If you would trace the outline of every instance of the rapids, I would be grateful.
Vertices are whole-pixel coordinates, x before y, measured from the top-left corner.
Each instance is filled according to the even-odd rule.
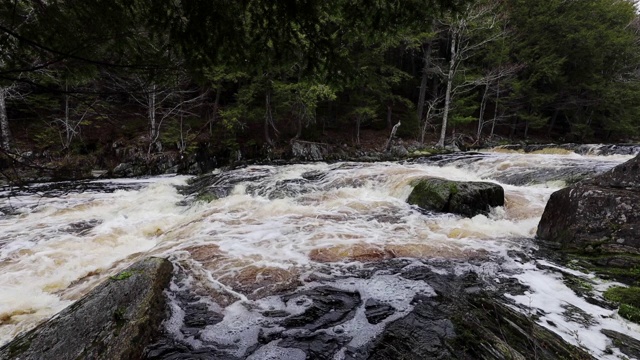
[[[407,314],[416,293],[433,297],[434,291],[426,284],[382,272],[366,279],[350,276],[368,263],[391,259],[428,260],[434,271],[459,273],[470,271],[497,283],[516,279],[527,291],[505,295],[516,310],[541,314],[539,322],[573,344],[584,347],[597,358],[617,359],[623,356],[599,330],[612,329],[640,339],[640,327],[617,316],[614,310],[599,307],[578,296],[562,282],[562,273],[570,273],[591,284],[599,294],[613,284],[527,255],[536,247],[532,239],[549,195],[570,182],[608,169],[632,157],[627,155],[585,156],[570,152],[529,154],[490,152],[436,157],[404,162],[366,163],[321,163],[278,166],[252,166],[209,175],[214,181],[209,190],[219,198],[211,200],[189,194],[188,177],[181,176],[36,185],[27,188],[0,188],[0,346],[66,307],[102,281],[143,256],[165,256],[174,263],[174,279],[168,294],[172,312],[165,325],[171,340],[197,350],[221,345],[229,355],[239,358],[304,358],[304,354],[293,346],[285,349],[270,343],[256,350],[257,339],[277,326],[269,320],[279,314],[301,314],[328,280],[333,287],[359,294],[359,302],[395,308],[394,314],[372,325],[359,310],[330,332],[349,334],[349,339],[336,354],[343,359],[346,350],[367,343],[388,323]],[[505,188],[505,206],[493,209],[490,215],[467,218],[444,214],[425,213],[405,202],[411,190],[411,181],[427,175],[456,180],[497,182]],[[592,317],[587,323],[566,315],[569,307],[581,309]],[[210,319],[194,327],[187,313],[196,311],[207,315]],[[274,295],[293,290],[303,291],[297,301],[285,301]]]

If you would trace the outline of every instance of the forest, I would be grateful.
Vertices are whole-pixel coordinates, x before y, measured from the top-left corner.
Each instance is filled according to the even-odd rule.
[[[637,140],[640,132],[640,23],[634,0],[454,0],[331,0],[187,0],[11,0],[0,4],[0,146],[5,153],[35,151],[57,154],[104,154],[119,144],[135,144],[148,155],[168,151],[189,155],[204,146],[214,152],[265,152],[296,140],[362,145],[363,131],[379,131],[387,136],[395,126],[398,137],[438,148],[457,141],[478,145],[499,141],[612,142]]]

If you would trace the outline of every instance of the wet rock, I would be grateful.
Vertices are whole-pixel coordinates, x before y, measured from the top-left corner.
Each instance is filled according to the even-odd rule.
[[[138,166],[132,163],[120,163],[112,170],[112,175],[116,177],[127,177],[140,176],[144,174],[145,170]]]
[[[289,313],[283,310],[266,310],[268,311],[264,311],[260,314],[265,317],[272,317],[276,318],[281,317],[285,317],[290,315]]]
[[[393,255],[382,247],[363,243],[348,245],[338,245],[326,248],[322,248],[312,249],[309,254],[309,258],[314,261],[321,262],[357,261],[373,261],[391,258]]]
[[[605,254],[640,255],[640,239],[637,235],[640,228],[640,157],[637,157],[593,178],[556,192],[551,195],[538,226],[537,235],[539,239],[555,244],[561,249],[594,254]],[[634,260],[628,265],[640,264],[640,259],[630,258]],[[612,259],[606,258],[607,263]]]
[[[223,274],[217,279],[222,283],[236,291],[245,294],[251,299],[260,298],[268,294],[274,294],[286,292],[300,285],[299,275],[295,269],[283,269],[275,267],[246,265],[232,274]],[[215,273],[216,262],[204,265]]]
[[[283,199],[289,197],[293,197],[297,195],[310,192],[313,189],[306,179],[288,179],[277,181],[273,187],[266,187],[262,184],[248,184],[246,192],[252,194],[259,196],[265,197],[271,200],[278,199]]]
[[[81,221],[70,223],[60,230],[65,232],[80,235],[84,235],[88,233],[92,229],[102,223],[102,221],[97,219],[90,219],[92,220]]]
[[[306,180],[313,181],[317,181],[321,180],[326,176],[326,172],[317,170],[312,170],[314,171],[308,171],[302,174],[301,175],[302,178]]]
[[[414,182],[414,188],[406,202],[416,205],[425,210],[432,211],[454,213],[471,217],[480,214],[488,214],[492,207],[500,206],[504,206],[504,191],[502,187],[496,184],[485,182],[460,182],[436,178],[423,178]]]
[[[145,347],[160,332],[160,326],[165,314],[165,297],[163,293],[171,278],[172,266],[167,260],[156,258],[149,258],[138,262],[119,274],[106,281],[74,304],[64,310],[56,316],[32,330],[18,337],[0,349],[0,359],[113,359],[135,359],[141,357]]]
[[[396,145],[391,147],[390,152],[391,155],[398,158],[403,158],[408,156],[409,155],[409,151],[407,149],[404,145]]]
[[[350,338],[336,337],[326,334],[318,333],[311,335],[301,335],[288,337],[281,340],[278,345],[279,347],[288,348],[296,348],[305,352],[307,359],[329,360],[334,359],[334,356],[342,346],[349,342]]]
[[[183,309],[185,313],[184,326],[190,328],[202,328],[209,325],[214,325],[222,320],[223,316],[209,309],[208,305],[206,303],[198,302],[196,303],[191,303],[186,305]]]
[[[331,149],[330,145],[323,143],[319,143],[297,140],[293,140],[295,141],[291,141],[291,150],[293,157],[303,160],[312,161],[321,161],[325,159],[331,153]]]
[[[284,297],[285,302],[300,300],[304,301],[306,299],[300,299],[301,296],[311,300],[312,304],[302,314],[289,317],[282,324],[289,328],[302,328],[308,330],[314,331],[321,328],[326,328],[339,325],[353,318],[358,307],[361,303],[361,299],[359,293],[348,292],[327,286],[322,286],[311,290]]]
[[[213,173],[200,176],[189,181],[188,185],[178,187],[179,191],[185,195],[192,195],[198,198],[216,199],[226,197],[230,195],[232,190],[237,184],[245,182],[256,182],[265,178],[271,174],[270,169],[264,169],[256,168],[246,172],[246,169],[225,171],[220,173]]]
[[[640,153],[640,145],[636,144],[582,144],[569,143],[565,144],[514,144],[497,146],[497,148],[516,151],[521,151],[527,153],[537,152],[540,153],[550,153],[559,150],[569,151],[584,155],[635,155]]]
[[[446,313],[440,309],[436,301],[426,297],[415,298],[416,305],[413,311],[405,317],[394,322],[387,327],[368,359],[442,359],[453,358],[453,354],[448,350],[447,341],[454,339],[456,335],[453,324],[447,317]]]
[[[492,359],[530,359],[534,353],[536,359],[595,359],[590,355],[580,348],[567,343],[558,335],[537,324],[532,318],[514,310],[494,297],[485,293],[464,299],[459,304],[459,308],[451,318],[457,332],[456,338],[449,343],[457,358]]]
[[[607,329],[600,330],[601,332],[611,339],[616,347],[618,347],[622,353],[632,358],[640,359],[640,340],[633,338],[629,336],[616,331]]]
[[[365,315],[369,323],[373,324],[377,324],[395,313],[395,309],[391,306],[378,300],[372,299],[371,298],[366,301],[365,306]]]
[[[604,169],[600,166],[592,166],[588,164],[582,164],[577,163],[564,166],[525,168],[517,167],[496,173],[492,178],[502,183],[519,186],[538,184],[542,184],[553,181],[563,181],[568,184],[572,184],[608,170],[608,168]]]
[[[147,349],[144,359],[153,360],[238,360],[240,359],[225,352],[209,348],[193,349],[193,348],[184,344],[177,343],[171,340],[164,340],[154,344]]]
[[[495,282],[488,286],[485,279],[471,271],[462,274],[452,270],[459,267],[451,261],[424,261],[421,267],[415,260],[392,259],[365,264],[361,267],[348,267],[320,274],[286,295],[266,295],[265,300],[275,307],[245,304],[242,311],[253,312],[260,320],[247,325],[253,331],[239,325],[231,313],[227,312],[215,331],[226,332],[225,323],[232,326],[232,332],[241,330],[237,338],[221,341],[215,336],[203,335],[197,331],[212,331],[205,322],[186,319],[194,328],[187,328],[185,323],[180,330],[185,338],[178,338],[165,331],[165,337],[148,348],[147,359],[324,359],[343,358],[352,360],[383,359],[529,359],[534,353],[538,359],[593,359],[582,350],[563,341],[561,337],[538,325],[531,316],[517,311],[502,294],[516,294],[523,285],[516,280]],[[387,278],[396,274],[398,281],[412,281],[407,286],[426,284],[435,292],[416,292],[408,297],[407,304],[390,306],[375,287],[360,294],[363,284],[352,286],[348,285],[371,280],[374,285],[380,275]],[[199,305],[204,300],[186,287],[177,286],[169,291],[183,309],[206,317],[209,309]],[[183,294],[175,293],[182,288]]]

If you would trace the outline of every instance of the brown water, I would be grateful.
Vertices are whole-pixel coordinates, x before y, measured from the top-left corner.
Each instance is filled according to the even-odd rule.
[[[392,258],[479,260],[492,264],[500,257],[500,267],[515,270],[519,280],[535,289],[525,298],[513,296],[515,301],[549,309],[549,319],[565,325],[558,332],[569,341],[587,345],[595,355],[602,356],[607,343],[598,330],[604,326],[640,336],[638,327],[612,315],[612,311],[598,308],[589,311],[610,317],[591,329],[583,329],[554,315],[561,302],[572,301],[581,307],[590,306],[564,286],[555,275],[538,270],[534,263],[523,263],[511,257],[511,251],[531,248],[537,224],[550,194],[565,185],[561,179],[545,179],[540,183],[517,186],[504,184],[506,203],[486,216],[467,218],[443,214],[425,214],[405,202],[411,190],[411,181],[428,175],[457,180],[494,181],[533,171],[578,167],[607,169],[625,160],[630,156],[588,157],[564,152],[557,154],[495,153],[452,161],[416,163],[367,163],[309,164],[282,166],[252,166],[224,174],[232,189],[229,196],[210,202],[188,202],[174,187],[187,181],[187,177],[166,177],[105,183],[110,192],[101,191],[69,192],[47,197],[42,194],[20,194],[0,193],[0,208],[12,213],[0,217],[0,345],[69,305],[104,279],[141,257],[150,255],[168,257],[185,275],[173,287],[184,287],[211,300],[208,305],[225,314],[225,320],[208,329],[198,341],[177,333],[181,318],[177,308],[168,327],[176,331],[176,336],[197,346],[207,341],[238,343],[254,336],[248,325],[255,322],[245,306],[276,308],[284,306],[263,299],[274,291],[300,286],[318,270]],[[349,286],[373,293],[398,309],[408,309],[410,294],[431,292],[429,288],[410,288],[418,285],[399,283],[398,278],[379,278],[376,283],[361,284],[354,280]],[[488,276],[501,277],[499,273],[487,266]],[[585,333],[576,341],[572,335],[577,329]],[[372,337],[376,329],[362,331]]]

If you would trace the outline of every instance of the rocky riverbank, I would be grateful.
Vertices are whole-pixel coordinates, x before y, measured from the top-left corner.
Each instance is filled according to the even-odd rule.
[[[590,355],[537,324],[534,316],[526,316],[511,307],[504,293],[523,293],[526,289],[515,283],[489,283],[472,272],[443,275],[443,270],[451,270],[459,264],[423,262],[419,264],[408,260],[392,260],[368,264],[360,270],[351,269],[336,278],[327,277],[310,286],[282,288],[276,292],[263,295],[278,298],[285,303],[304,303],[306,310],[298,314],[281,311],[261,314],[266,324],[254,343],[225,346],[215,346],[215,342],[200,348],[194,348],[189,341],[179,342],[160,325],[160,320],[169,321],[170,310],[160,305],[165,303],[163,289],[173,297],[179,297],[185,319],[181,332],[200,339],[207,327],[222,321],[224,315],[198,305],[200,295],[167,288],[167,263],[158,259],[147,259],[135,264],[97,288],[84,298],[51,320],[0,348],[0,359],[40,359],[44,357],[69,358],[126,359],[140,358],[155,359],[267,359],[331,359],[342,349],[342,356],[349,359],[429,359],[444,358],[525,359],[536,353],[539,359],[594,359]],[[357,289],[344,289],[344,278],[363,285],[394,277],[421,290],[406,300],[407,308],[394,307],[371,298],[365,299]],[[360,321],[385,325],[378,334],[356,347],[342,348],[356,334],[346,330]]]
[[[589,271],[594,271],[603,277],[611,278],[630,286],[615,288],[603,295],[619,305],[619,315],[640,324],[640,215],[640,155],[636,157],[604,173],[577,183],[552,194],[548,202],[538,227],[537,236],[544,246],[558,250],[561,259],[577,268]],[[636,356],[640,355],[640,349],[636,340]]]
[[[461,153],[420,159],[403,165],[342,163],[299,166],[295,176],[282,176],[292,172],[292,167],[255,166],[206,175],[181,188],[187,198],[171,197],[173,205],[180,200],[177,216],[190,204],[186,220],[166,229],[148,228],[163,253],[171,246],[169,260],[144,260],[112,278],[60,314],[0,349],[0,358],[37,358],[53,348],[60,358],[82,358],[85,353],[97,358],[200,359],[386,359],[390,358],[591,359],[595,357],[639,357],[637,332],[625,333],[617,315],[634,321],[638,286],[595,289],[597,281],[575,271],[583,265],[574,259],[591,255],[585,247],[573,248],[548,239],[538,252],[529,237],[518,238],[506,231],[502,236],[462,233],[480,231],[483,223],[495,221],[498,226],[514,226],[494,211],[509,191],[505,210],[526,198],[509,187],[477,182],[483,191],[465,185],[477,183],[439,179],[437,167],[430,166],[427,175],[414,162],[442,165],[448,175],[462,165],[471,167],[484,160],[502,161],[499,155]],[[264,243],[265,227],[277,228],[276,238],[292,235],[292,241],[277,244],[277,254],[303,242],[306,230],[312,242],[328,232],[341,235],[311,249],[301,250],[305,265],[275,266],[255,263],[255,255],[267,248],[251,249],[257,237]],[[396,190],[426,182],[435,189],[446,206],[435,209],[419,203],[422,212],[393,197],[359,203],[350,198],[346,207],[336,209],[336,201],[354,191],[377,192],[383,185]],[[361,209],[383,209],[379,212],[365,213],[361,222],[379,227],[388,226],[392,229],[379,237],[410,236],[410,241],[367,242],[366,230],[340,231],[315,228],[321,220],[351,227],[350,219]],[[628,175],[632,162],[577,185],[605,191],[610,184],[616,191],[633,191]],[[467,204],[488,200],[472,212],[460,211],[469,219],[447,214],[434,217],[432,211],[450,211],[456,195]],[[250,213],[277,213],[265,219],[239,217],[238,202],[250,199]],[[294,207],[287,219],[303,219],[292,224],[275,223],[286,206]],[[576,256],[562,269],[552,262],[566,253]],[[240,244],[241,259],[231,257],[229,237]],[[305,216],[302,207],[317,208],[329,202],[327,210]],[[416,227],[429,230],[427,237],[405,232]],[[448,236],[442,247],[428,248],[441,236]],[[236,224],[242,227],[236,236],[223,232]],[[193,232],[191,226],[223,224]],[[586,351],[581,341],[598,342]],[[548,177],[543,167],[541,181],[563,179]],[[445,231],[438,229],[453,221],[457,224]],[[503,243],[507,246],[485,247],[484,243]],[[560,224],[579,235],[581,229]],[[108,210],[120,219],[125,212]],[[236,186],[243,190],[241,195],[231,193]],[[389,185],[389,176],[401,181]],[[562,216],[572,216],[568,206]],[[75,330],[83,336],[68,335]],[[523,216],[515,211],[507,216]]]
[[[166,317],[166,300],[163,292],[168,286],[172,271],[171,263],[163,259],[149,258],[134,264],[126,270],[107,280],[87,295],[51,319],[15,339],[10,343],[0,348],[0,360],[17,359],[34,360],[47,359],[140,359],[146,346],[159,335],[161,323]]]
[[[245,153],[238,151],[212,152],[203,146],[188,155],[172,151],[157,153],[148,153],[145,147],[115,143],[110,151],[102,154],[86,155],[69,155],[53,154],[46,151],[39,153],[31,151],[16,153],[0,154],[0,184],[16,184],[101,178],[139,177],[166,174],[180,174],[199,175],[220,167],[230,168],[251,164],[282,164],[321,161],[333,162],[338,161],[354,161],[369,162],[414,159],[461,151],[456,145],[442,149],[422,145],[418,142],[397,139],[392,142],[388,150],[380,146],[359,147],[303,141],[293,141],[284,146]],[[593,155],[624,155],[640,153],[640,145],[628,144],[591,145],[587,144],[513,144],[511,145],[495,145],[494,151],[542,152],[551,151],[562,151]],[[589,174],[573,171],[575,178],[583,178]],[[558,177],[564,174],[549,174]]]

